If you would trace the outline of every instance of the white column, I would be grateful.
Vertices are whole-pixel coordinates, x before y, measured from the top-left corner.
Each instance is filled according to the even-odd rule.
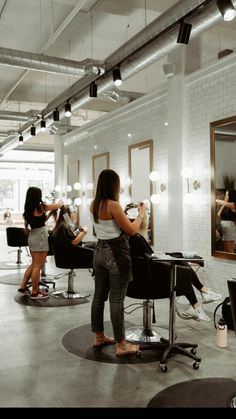
[[[66,181],[66,177],[64,161],[64,148],[63,144],[59,135],[55,135],[54,138],[54,143],[55,163],[55,185],[60,185],[61,189],[61,190],[56,198],[58,197],[63,199],[64,198],[63,193],[65,189]]]
[[[176,69],[176,75],[168,79],[168,101],[167,105],[168,123],[168,251],[179,251],[183,250],[183,183],[181,175],[183,156],[183,144],[185,136],[185,101],[184,78],[184,70],[185,46],[182,46],[168,56],[168,62],[175,63]]]

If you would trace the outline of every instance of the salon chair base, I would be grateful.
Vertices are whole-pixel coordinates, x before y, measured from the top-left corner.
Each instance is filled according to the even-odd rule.
[[[90,294],[84,294],[72,292],[69,292],[65,290],[61,290],[63,291],[56,291],[51,294],[51,296],[55,298],[72,299],[84,299],[90,296]]]
[[[176,343],[168,344],[164,352],[160,361],[160,368],[163,372],[167,372],[168,368],[166,364],[167,359],[171,352],[173,352],[176,354],[180,354],[188,357],[194,360],[193,367],[194,369],[198,369],[200,365],[201,359],[201,358],[196,355],[196,350],[198,346],[197,344],[193,344],[181,342],[182,343]],[[187,348],[191,348],[190,352],[189,350],[188,352]]]
[[[146,344],[152,344],[159,343],[163,342],[164,339],[168,339],[169,335],[169,333],[166,329],[158,327],[158,331],[153,330],[153,328],[149,329],[142,328],[138,329],[137,330],[137,326],[135,327],[129,328],[126,332],[126,340],[132,343],[145,345]]]

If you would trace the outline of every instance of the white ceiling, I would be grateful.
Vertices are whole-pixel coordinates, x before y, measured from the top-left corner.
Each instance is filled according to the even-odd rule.
[[[128,40],[168,9],[179,1],[172,0],[44,0],[0,0],[0,47],[52,56],[81,62],[86,59],[92,59],[96,61],[103,61]],[[23,69],[0,64],[0,110],[18,112],[41,111],[55,98],[62,93],[77,81],[78,77]],[[71,119],[72,126],[80,126],[93,120],[127,103],[142,94],[150,93],[155,89],[164,87],[167,82],[162,65],[168,60],[164,57],[123,83],[120,93],[120,99],[115,103],[106,95],[93,100],[87,105],[87,109],[78,109]],[[195,55],[196,47],[200,58],[198,65],[202,66],[217,60],[219,50],[229,49],[236,50],[236,20],[227,23],[223,21],[219,24],[208,30],[187,46],[189,59]],[[21,148],[30,148],[53,149],[53,136],[48,132],[27,140]],[[23,123],[0,120],[0,143],[4,141],[3,132],[19,131]],[[190,60],[187,71],[191,71],[191,65]],[[64,126],[68,121],[61,121]]]

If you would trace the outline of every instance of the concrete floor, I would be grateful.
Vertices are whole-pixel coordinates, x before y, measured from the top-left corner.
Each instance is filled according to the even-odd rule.
[[[0,407],[145,407],[151,398],[158,392],[167,387],[179,382],[198,378],[217,377],[236,378],[236,338],[234,332],[228,331],[228,348],[222,349],[215,346],[215,332],[213,322],[196,322],[192,320],[185,321],[177,318],[178,341],[196,341],[199,346],[198,353],[202,360],[199,370],[193,370],[191,359],[178,355],[168,361],[169,370],[166,374],[160,371],[158,362],[139,364],[107,364],[80,358],[68,352],[62,344],[62,338],[70,329],[87,324],[90,328],[90,310],[92,297],[89,297],[90,302],[82,305],[53,308],[39,308],[18,304],[14,300],[17,290],[17,285],[0,284],[0,334],[1,338],[0,351]],[[158,300],[156,304],[156,315],[158,324],[168,325],[168,312],[169,304],[168,300]],[[81,291],[88,291],[93,294],[93,280],[88,271],[83,270],[79,272],[78,286]],[[0,233],[0,262],[16,258],[15,253],[7,254],[11,249],[7,247],[5,231],[3,227]],[[140,324],[142,320],[142,311],[138,310],[129,315],[125,318],[135,324]],[[20,276],[15,270],[0,270],[0,282],[6,275],[15,274],[20,280]],[[48,273],[58,272],[53,263],[53,258],[50,256],[47,266]],[[208,304],[206,312],[212,319],[215,304]],[[105,320],[109,321],[109,312],[106,306]],[[58,283],[60,287],[67,281],[61,278]],[[23,251],[23,260],[29,260]],[[126,304],[135,300],[127,299]]]

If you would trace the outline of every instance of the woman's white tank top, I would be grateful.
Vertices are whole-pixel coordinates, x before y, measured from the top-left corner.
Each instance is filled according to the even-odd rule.
[[[94,223],[94,228],[98,239],[103,240],[107,240],[116,238],[120,236],[121,231],[114,219],[106,220],[102,220],[100,219],[99,218],[98,223]]]

